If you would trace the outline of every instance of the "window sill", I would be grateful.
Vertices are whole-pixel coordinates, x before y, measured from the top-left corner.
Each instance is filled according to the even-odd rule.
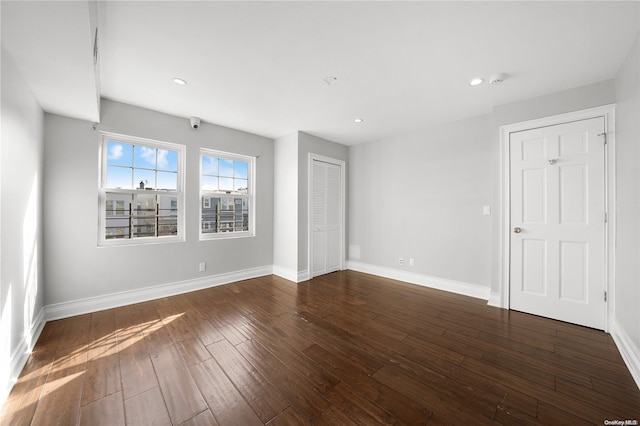
[[[255,232],[236,232],[234,233],[222,233],[200,234],[199,241],[210,241],[231,239],[255,237]]]
[[[151,237],[145,238],[143,237],[131,239],[117,239],[103,240],[98,242],[98,247],[108,247],[131,246],[151,245],[176,243],[185,242],[184,237],[178,236],[170,236],[166,237]]]

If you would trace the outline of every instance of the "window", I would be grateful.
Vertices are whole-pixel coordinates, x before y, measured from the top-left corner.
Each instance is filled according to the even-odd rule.
[[[184,203],[183,176],[184,146],[173,144],[117,135],[103,134],[101,142],[100,229],[100,245],[110,245],[165,241],[184,241],[183,210]]]
[[[255,194],[254,190],[255,158],[251,157],[210,150],[201,149],[201,174],[200,178],[201,208],[201,216],[200,233],[201,239],[223,238],[255,235],[254,224],[254,206]]]

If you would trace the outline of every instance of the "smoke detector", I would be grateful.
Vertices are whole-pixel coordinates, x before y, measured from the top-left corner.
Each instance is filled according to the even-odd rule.
[[[489,77],[489,84],[494,85],[502,83],[507,77],[506,74],[502,73],[497,73],[499,74],[495,74]]]
[[[329,86],[333,83],[337,81],[337,78],[334,76],[325,76],[322,80]]]

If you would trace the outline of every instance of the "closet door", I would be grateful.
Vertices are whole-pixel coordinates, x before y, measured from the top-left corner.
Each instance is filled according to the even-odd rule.
[[[317,160],[312,160],[312,167],[312,225],[312,277],[336,271],[340,269],[342,221],[341,190],[341,166]]]

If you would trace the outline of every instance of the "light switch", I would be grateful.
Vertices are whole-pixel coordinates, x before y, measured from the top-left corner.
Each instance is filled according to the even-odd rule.
[[[483,208],[483,215],[491,215],[491,206],[489,205],[484,205]]]

